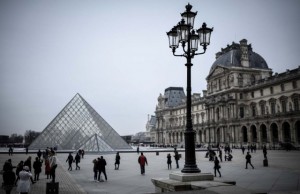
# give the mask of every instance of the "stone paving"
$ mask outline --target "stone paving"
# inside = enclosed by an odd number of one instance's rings
[[[75,164],[73,164],[73,171],[67,171],[68,164],[65,162],[68,154],[58,154],[59,164],[57,170],[57,180],[59,183],[59,193],[87,193],[91,194],[98,193],[112,194],[155,193],[154,186],[151,181],[151,178],[167,178],[172,171],[179,170],[174,168],[170,170],[167,169],[166,157],[168,153],[174,154],[171,149],[170,152],[160,152],[157,156],[155,152],[145,152],[144,154],[148,160],[148,164],[145,175],[141,175],[138,163],[137,161],[138,157],[137,153],[121,153],[121,162],[119,170],[114,170],[114,162],[115,154],[109,154],[103,155],[108,164],[106,168],[108,178],[108,182],[95,182],[93,179],[93,165],[92,160],[100,156],[99,154],[87,154],[80,162],[81,170],[75,170]],[[253,191],[253,193],[300,193],[300,164],[299,166],[300,155],[299,151],[268,150],[269,167],[263,167],[263,157],[262,150],[257,150],[256,153],[252,153],[252,163],[256,169],[245,169],[245,157],[240,150],[233,150],[233,161],[230,162],[226,161],[221,162],[222,167],[220,170],[222,174],[221,178],[217,177],[216,179],[227,180],[234,180],[239,187]],[[213,173],[213,162],[209,162],[205,157],[205,152],[196,152],[197,164],[201,171]],[[38,194],[45,193],[46,182],[49,181],[42,172],[41,180],[32,186],[31,194]],[[28,157],[24,154],[14,154],[11,158],[15,166],[20,160],[24,160]],[[9,158],[7,154],[0,154],[0,165],[2,168],[4,161]],[[179,163],[181,169],[184,163],[184,154],[182,151],[182,157]],[[175,167],[175,162],[172,157],[173,162],[171,166]],[[14,188],[12,194],[16,193]],[[36,157],[32,153],[31,157]],[[2,189],[0,193],[4,193]],[[2,183],[2,176],[0,180]]]

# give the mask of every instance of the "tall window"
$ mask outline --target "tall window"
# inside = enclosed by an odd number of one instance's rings
[[[273,94],[273,87],[270,87],[270,94]]]
[[[294,98],[293,101],[294,105],[294,109],[295,111],[299,111],[299,99],[298,98]]]
[[[243,99],[243,93],[240,93],[240,99]]]
[[[255,80],[256,82],[255,77],[254,75],[253,75],[250,76],[250,81],[251,85],[255,84]]]
[[[261,115],[265,115],[265,105],[263,104],[260,105],[261,109]]]
[[[275,108],[276,104],[275,102],[271,102],[270,104],[271,108],[271,114],[275,114],[276,112]]]
[[[252,112],[252,116],[255,117],[256,115],[256,109],[255,105],[253,105],[251,106]]]
[[[240,118],[244,118],[244,107],[240,107]]]
[[[294,89],[298,88],[297,87],[297,81],[294,81],[292,82],[293,88]]]
[[[282,112],[285,113],[287,112],[287,101],[286,100],[282,100],[281,103],[282,108]]]
[[[220,118],[220,112],[218,107],[216,110],[217,122]]]
[[[284,84],[281,84],[281,91],[285,91],[285,89]]]
[[[287,112],[287,102],[288,98],[286,96],[282,96],[281,98],[280,96],[281,110],[284,114],[285,113]]]
[[[242,74],[239,74],[238,77],[238,84],[239,86],[243,86],[243,78]]]
[[[263,96],[264,95],[263,90],[262,88],[260,91],[261,96]]]

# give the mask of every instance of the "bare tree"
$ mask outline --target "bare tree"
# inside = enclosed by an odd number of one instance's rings
[[[22,143],[24,138],[23,135],[19,135],[15,133],[11,135],[9,139],[10,142],[13,143]]]
[[[40,133],[40,132],[33,131],[31,130],[27,130],[25,133],[24,138],[25,136],[25,145],[29,145],[37,138]]]

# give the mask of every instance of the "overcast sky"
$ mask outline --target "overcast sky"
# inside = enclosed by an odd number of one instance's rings
[[[300,49],[299,35],[300,29],[300,0],[222,0],[216,1],[192,0],[188,1],[182,0],[71,0],[32,1],[0,0],[0,134],[9,135],[13,133],[22,134],[27,130],[42,131],[73,97],[77,92],[121,135],[128,135],[145,130],[148,114],[154,114],[158,96],[168,87],[186,87],[186,75],[185,58],[173,57],[169,47],[166,32],[179,22],[181,18],[180,13],[184,12],[185,5],[189,2],[198,13],[195,20],[195,28],[198,29],[205,21],[209,27],[214,27],[210,45],[205,55],[198,56],[193,59],[192,78],[192,92],[201,93],[206,87],[206,77],[215,58],[215,54],[227,45],[245,38],[251,43],[254,51],[262,56],[274,72],[283,72],[287,69],[297,68],[300,64],[298,56]]]

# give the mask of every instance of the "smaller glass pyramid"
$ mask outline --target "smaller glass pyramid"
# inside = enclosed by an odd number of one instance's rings
[[[63,109],[50,123],[37,138],[33,141],[29,147],[29,149],[44,149],[48,147],[56,147],[61,150],[76,150],[84,146],[86,147],[85,151],[95,151],[96,148],[102,151],[109,151],[119,149],[132,149],[119,135],[87,102],[77,93],[71,100]],[[91,145],[94,143],[96,145]]]
[[[91,152],[93,152],[114,151],[101,137],[96,134],[93,134],[81,147],[80,145],[80,149],[87,150]]]

